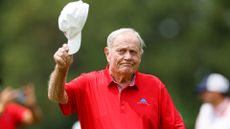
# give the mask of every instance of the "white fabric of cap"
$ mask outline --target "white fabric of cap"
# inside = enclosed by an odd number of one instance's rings
[[[88,14],[89,6],[88,4],[83,2],[80,0],[79,1],[71,2],[66,5],[65,6],[62,10],[59,16],[58,21],[58,25],[60,30],[63,31],[68,40],[69,54],[71,54],[71,55],[75,53],[80,49],[81,41],[81,32],[85,24]]]
[[[221,75],[222,74],[215,73],[213,73],[209,75],[207,79],[207,83],[206,85],[207,91],[218,92],[223,93],[227,93],[229,89],[229,83],[228,79]]]

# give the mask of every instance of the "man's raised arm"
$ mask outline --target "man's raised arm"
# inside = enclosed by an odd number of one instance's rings
[[[68,48],[67,44],[65,44],[60,48],[58,49],[54,55],[54,59],[56,64],[54,71],[51,74],[50,79],[48,85],[48,98],[52,101],[58,102],[59,103],[64,104],[68,102],[68,97],[64,89],[64,85],[66,80],[66,78],[69,68],[70,65],[73,61],[73,56],[68,54],[69,49]]]

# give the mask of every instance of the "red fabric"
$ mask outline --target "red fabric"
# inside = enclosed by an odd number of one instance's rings
[[[69,99],[68,103],[63,105],[60,104],[61,110],[66,116],[75,112],[77,113],[80,120],[82,129],[185,129],[184,124],[171,99],[165,87],[161,81],[154,76],[137,72],[135,76],[135,86],[131,86],[126,88],[120,92],[109,74],[108,69],[104,70],[83,74],[77,78],[66,84],[65,89],[67,92]]]
[[[23,118],[23,114],[27,109],[15,103],[11,103],[7,105],[4,112],[1,114],[0,115],[0,129],[16,129],[18,124],[20,124],[20,122],[21,122]]]

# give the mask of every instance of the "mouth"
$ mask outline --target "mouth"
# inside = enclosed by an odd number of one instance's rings
[[[122,63],[119,65],[129,67],[133,66],[133,64],[129,63]]]

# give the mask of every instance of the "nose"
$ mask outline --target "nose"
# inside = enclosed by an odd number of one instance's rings
[[[130,60],[132,57],[131,53],[127,51],[124,56],[125,61],[126,60]]]

